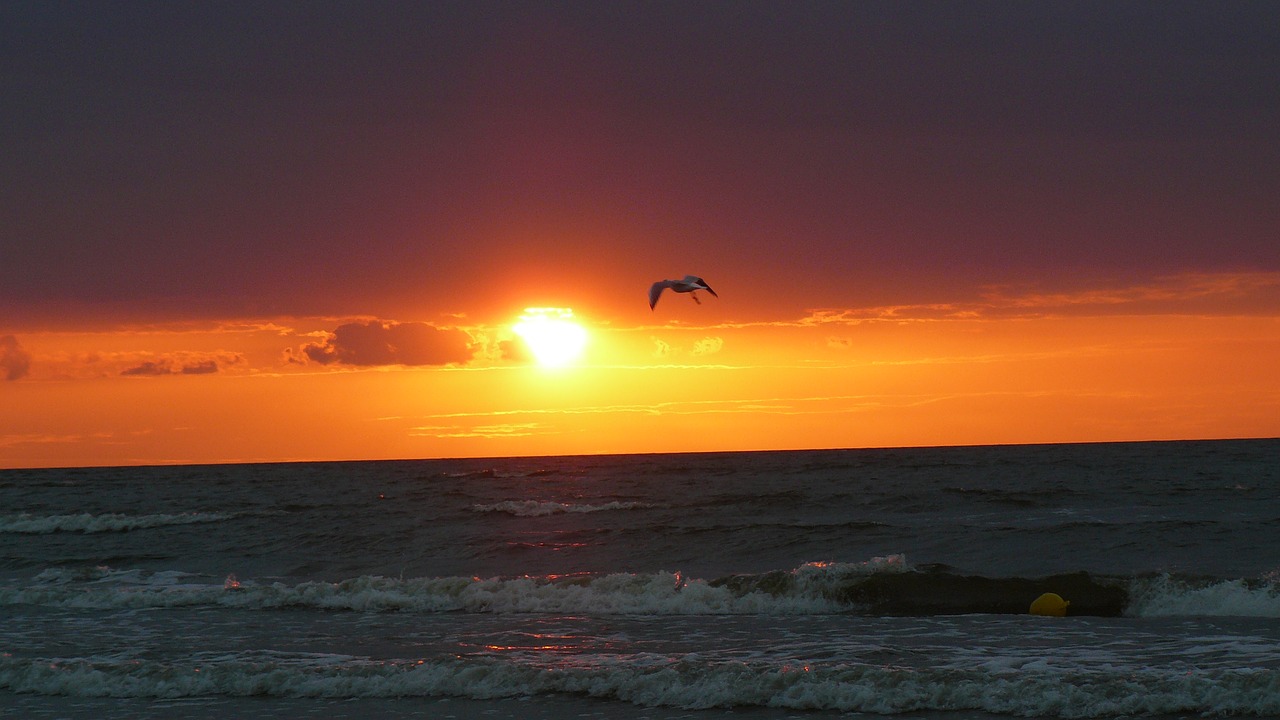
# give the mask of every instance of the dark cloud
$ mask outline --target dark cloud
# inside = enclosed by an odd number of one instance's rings
[[[178,358],[168,357],[150,361],[145,361],[121,371],[120,375],[127,376],[199,375],[218,373],[222,366],[239,364],[245,361],[242,355],[234,354],[229,354],[214,358]]]
[[[300,349],[309,360],[323,364],[340,364],[358,366],[397,365],[442,365],[465,362],[472,358],[468,334],[458,330],[438,328],[430,324],[414,322],[402,323],[373,320],[340,325],[324,342],[307,344]]]
[[[13,335],[0,336],[0,371],[6,380],[13,381],[21,378],[28,374],[30,365],[31,354],[24,350]]]
[[[174,374],[173,367],[168,362],[160,361],[147,361],[124,370],[120,374],[124,376],[152,376]]]

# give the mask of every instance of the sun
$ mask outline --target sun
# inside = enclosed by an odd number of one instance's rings
[[[566,366],[581,357],[587,342],[587,330],[574,320],[572,310],[567,308],[526,308],[522,316],[512,329],[524,342],[540,366],[551,368]]]

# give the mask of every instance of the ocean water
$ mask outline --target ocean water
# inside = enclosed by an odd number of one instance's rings
[[[0,471],[0,716],[8,718],[290,718],[798,718],[890,716],[931,720],[1009,717],[1083,718],[1280,717],[1280,440],[1231,441]],[[1030,603],[1046,591],[1071,601],[1065,618],[1030,615]]]

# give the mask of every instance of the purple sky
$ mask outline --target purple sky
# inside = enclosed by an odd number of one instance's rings
[[[438,313],[478,313],[542,302],[617,308],[619,287],[631,288],[639,314],[648,281],[689,271],[737,289],[745,312],[794,314],[805,308],[940,301],[1000,283],[1057,289],[1191,272],[1280,271],[1280,5],[1264,2],[1110,2],[212,3],[4,2],[0,22],[0,332],[100,322],[365,314],[410,320]],[[769,298],[745,292],[760,283],[781,290]]]

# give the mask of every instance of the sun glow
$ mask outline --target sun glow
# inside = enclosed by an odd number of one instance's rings
[[[581,357],[587,342],[587,331],[573,319],[573,311],[567,308],[526,308],[524,314],[512,329],[524,342],[538,363],[544,367],[561,367],[571,363]]]

